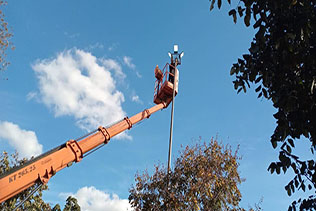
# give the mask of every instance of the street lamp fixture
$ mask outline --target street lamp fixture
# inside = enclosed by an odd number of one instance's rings
[[[178,51],[179,47],[178,49],[178,45],[174,45],[174,51],[173,53],[169,52],[168,53],[168,54],[171,59],[171,65],[179,65],[181,64],[181,60],[184,55],[184,54],[183,50],[179,55]]]

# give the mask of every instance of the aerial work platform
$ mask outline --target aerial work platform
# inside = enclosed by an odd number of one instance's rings
[[[154,69],[156,79],[154,93],[154,104],[158,104],[162,102],[167,102],[168,104],[172,101],[169,100],[172,99],[173,91],[173,87],[175,83],[175,95],[177,95],[178,89],[179,78],[179,74],[178,69],[174,68],[176,67],[168,63],[164,66],[163,70],[159,69],[158,64],[155,69],[155,71]]]

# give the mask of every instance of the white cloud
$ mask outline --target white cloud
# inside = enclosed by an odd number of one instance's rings
[[[81,35],[78,33],[73,33],[73,34],[66,32],[64,32],[64,35],[69,38],[72,39],[77,38]]]
[[[109,48],[108,46],[108,51],[112,51],[116,49],[118,47],[119,43],[112,43],[112,44]]]
[[[132,58],[127,56],[124,56],[123,59],[124,62],[129,68],[134,69],[136,68],[135,64],[132,63]]]
[[[112,196],[109,194],[100,190],[96,189],[96,188],[92,186],[90,187],[85,187],[81,188],[74,194],[64,193],[60,193],[60,197],[65,198],[65,199],[70,195],[74,196],[77,199],[82,211],[123,211],[121,210],[127,211],[131,211],[132,209],[127,199],[120,199],[116,194],[112,194]]]
[[[136,75],[138,78],[142,78],[142,76],[136,69],[136,65],[132,63],[132,58],[127,56],[124,56],[123,59],[124,64],[126,65],[131,69],[135,71]]]
[[[115,61],[111,59],[98,59],[90,53],[77,49],[72,49],[60,53],[54,58],[36,61],[32,66],[39,81],[39,92],[38,96],[40,101],[53,111],[56,117],[61,116],[73,116],[77,124],[80,128],[88,131],[96,128],[101,125],[106,126],[121,119],[126,115],[122,107],[124,100],[124,94],[117,89],[115,80],[111,74],[112,69],[119,77],[125,77],[119,64]],[[132,138],[124,134],[120,138]]]
[[[142,75],[137,71],[136,70],[136,74],[138,78],[142,78]]]
[[[138,104],[143,104],[143,103],[140,99],[138,95],[133,95],[131,98],[133,102],[140,103]]]
[[[116,77],[120,79],[123,79],[127,76],[123,73],[122,68],[115,60],[111,59],[100,59],[100,61],[105,68],[109,70],[113,70],[115,74]]]
[[[28,101],[34,99],[36,99],[37,95],[37,93],[35,92],[29,92],[26,97]]]
[[[19,126],[13,123],[5,121],[3,122],[0,121],[0,139],[4,139],[8,141],[9,144],[17,150],[20,155],[21,158],[25,158],[23,157],[29,158],[38,155],[42,153],[42,146],[38,141],[35,132],[21,129]]]
[[[104,45],[101,43],[97,42],[97,43],[89,45],[88,49],[92,50],[95,49],[104,49]]]

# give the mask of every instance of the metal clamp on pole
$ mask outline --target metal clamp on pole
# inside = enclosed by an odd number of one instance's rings
[[[150,113],[148,109],[145,109],[143,112],[147,114],[147,118],[149,118],[151,114]]]
[[[101,126],[97,129],[103,134],[103,135],[105,138],[105,139],[104,143],[107,144],[109,142],[110,138],[111,138],[109,132],[106,130],[107,129]]]
[[[131,129],[133,125],[129,118],[127,117],[124,118],[124,119],[128,124],[128,126],[129,124],[128,129]]]
[[[82,160],[82,156],[83,156],[82,150],[78,144],[79,143],[74,140],[69,140],[71,141],[66,142],[66,146],[70,148],[73,152],[75,155],[75,160],[76,162],[80,162]]]

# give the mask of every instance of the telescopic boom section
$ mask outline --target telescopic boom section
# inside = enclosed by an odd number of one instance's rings
[[[23,165],[13,169],[1,175],[0,176],[0,203],[8,199],[26,189],[39,182],[43,183],[47,183],[50,178],[57,172],[70,165],[74,162],[79,162],[86,153],[105,143],[108,143],[111,138],[120,133],[130,128],[135,124],[150,116],[152,114],[166,107],[167,103],[163,102],[141,112],[129,118],[125,118],[121,121],[107,128],[100,127],[93,133],[79,141],[71,140],[60,146],[29,161]]]

